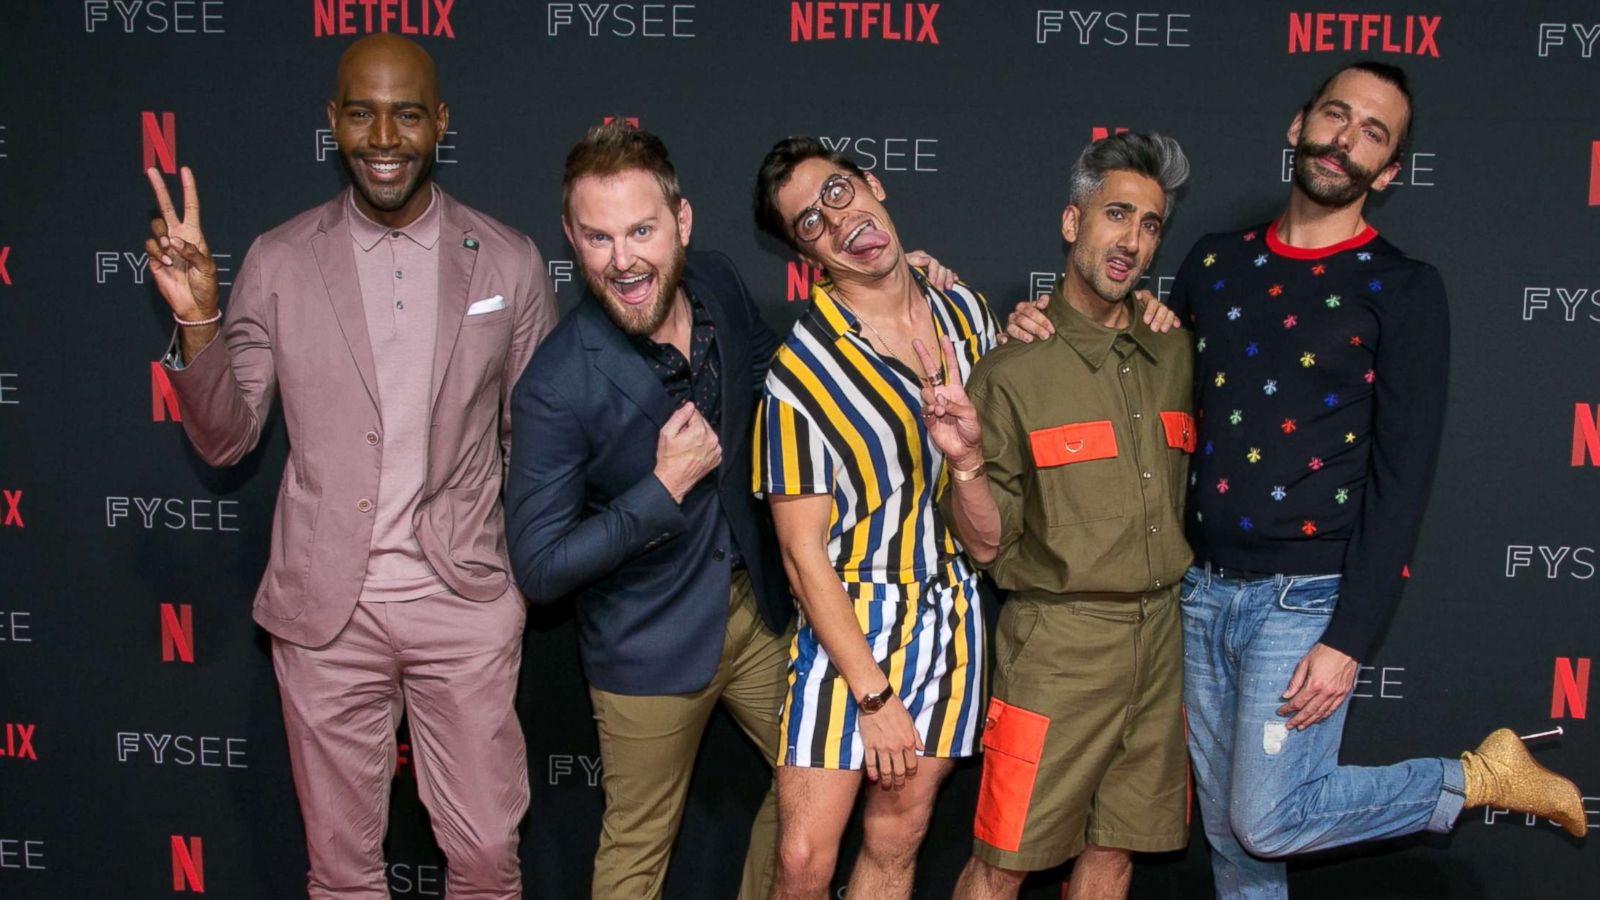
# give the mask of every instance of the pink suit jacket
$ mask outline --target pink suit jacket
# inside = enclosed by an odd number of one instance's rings
[[[244,260],[227,301],[222,350],[216,341],[170,377],[182,410],[183,426],[199,455],[216,467],[236,463],[256,447],[275,394],[281,395],[290,448],[276,503],[269,560],[254,602],[254,620],[269,632],[294,644],[317,648],[333,640],[350,618],[362,588],[374,526],[384,430],[377,401],[377,382],[347,219],[350,202],[345,192],[258,237]],[[511,391],[535,347],[556,321],[556,310],[543,259],[528,237],[453,200],[441,190],[438,327],[432,366],[427,474],[414,519],[415,534],[430,565],[450,590],[473,601],[495,600],[512,586],[500,497],[509,444]],[[471,304],[499,295],[503,309],[467,316]]]

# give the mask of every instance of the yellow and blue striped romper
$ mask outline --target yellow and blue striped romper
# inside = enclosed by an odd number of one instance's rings
[[[833,298],[830,281],[813,287],[810,309],[799,320],[773,361],[758,414],[753,473],[756,494],[830,494],[833,499],[828,552],[876,659],[915,722],[929,757],[972,756],[983,708],[985,635],[976,573],[938,511],[935,500],[946,485],[945,463],[922,423],[918,376],[897,360],[879,355],[863,336],[859,321]],[[859,770],[864,762],[855,699],[802,613],[790,654],[789,689],[782,718],[784,738],[780,765]],[[942,293],[913,268],[939,331],[953,341],[963,383],[977,359],[995,343],[996,323],[983,297],[961,283]]]

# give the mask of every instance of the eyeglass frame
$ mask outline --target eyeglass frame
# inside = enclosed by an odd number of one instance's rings
[[[819,188],[817,204],[810,205],[798,213],[791,221],[791,229],[799,241],[812,244],[826,232],[826,222],[809,238],[801,233],[800,222],[814,213],[821,217],[823,207],[830,209],[846,209],[854,201],[856,192],[850,173],[836,172],[828,177]],[[827,199],[829,188],[835,184],[842,185],[846,194],[836,202],[831,202]]]

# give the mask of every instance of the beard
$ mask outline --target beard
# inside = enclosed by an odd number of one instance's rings
[[[341,153],[340,158],[354,188],[372,208],[386,212],[398,211],[409,202],[420,187],[429,179],[434,162],[433,153],[429,152],[412,158],[410,176],[404,181],[394,184],[374,184],[368,182],[364,168],[358,160]]]
[[[1136,258],[1132,262],[1126,279],[1120,282],[1113,280],[1106,274],[1104,266],[1111,258],[1128,256],[1114,251],[1107,251],[1092,259],[1092,252],[1086,248],[1080,252],[1075,243],[1070,256],[1071,265],[1096,295],[1109,304],[1119,303],[1134,289],[1143,273],[1144,269]]]
[[[648,337],[657,331],[671,312],[673,301],[681,285],[687,249],[674,240],[675,252],[665,268],[658,268],[638,260],[628,271],[619,271],[609,264],[600,274],[583,268],[583,277],[592,294],[596,297],[608,319],[627,335],[638,337]],[[612,280],[635,277],[641,275],[655,275],[654,295],[648,302],[630,306],[614,296]]]
[[[1303,136],[1296,147],[1293,174],[1294,183],[1312,200],[1322,206],[1337,208],[1348,206],[1364,197],[1383,169],[1366,169],[1353,162],[1347,154],[1332,145],[1313,143]],[[1315,160],[1325,158],[1337,163],[1344,171],[1343,178],[1316,167]]]

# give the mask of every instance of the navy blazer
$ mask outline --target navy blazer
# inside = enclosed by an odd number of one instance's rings
[[[574,597],[585,672],[592,686],[611,693],[649,696],[702,690],[712,679],[722,650],[728,609],[733,542],[747,567],[763,621],[775,634],[785,630],[794,610],[766,506],[753,496],[751,474],[753,413],[779,339],[761,320],[733,263],[723,254],[690,252],[683,283],[713,319],[721,373],[721,465],[678,504],[653,474],[659,431],[676,407],[644,358],[589,292],[546,338],[517,382],[513,397],[513,434],[505,504],[511,564],[523,594],[535,603]]]

